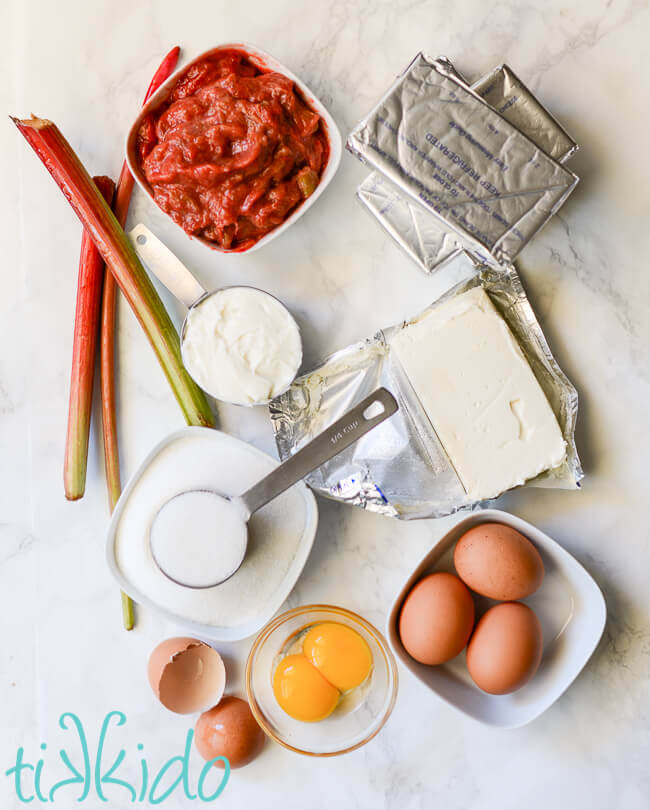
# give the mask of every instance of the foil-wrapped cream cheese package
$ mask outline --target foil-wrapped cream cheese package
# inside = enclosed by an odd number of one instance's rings
[[[518,484],[575,488],[583,476],[574,441],[578,396],[553,357],[513,266],[474,268],[467,259],[469,276],[411,321],[383,330],[372,338],[339,351],[312,372],[297,379],[286,393],[270,402],[270,410],[280,456],[284,460],[380,385],[385,385],[399,401],[400,411],[355,444],[307,477],[308,484],[320,494],[377,512],[406,519],[442,516],[473,505]],[[463,341],[463,322],[450,318],[453,314],[469,316],[476,334],[468,341]],[[472,355],[485,339],[478,374]]]
[[[536,98],[508,65],[502,65],[473,84],[471,88],[502,116],[526,135],[549,156],[562,163],[569,159],[578,149],[578,145],[551,114]]]
[[[564,461],[566,445],[550,405],[510,330],[481,286],[471,289],[427,311],[398,332],[392,339],[391,348],[404,370],[447,453],[469,497],[476,500],[493,497],[534,477],[545,470],[557,467]]]
[[[464,249],[483,263],[502,264],[509,263],[562,204],[578,182],[577,176],[561,165],[578,147],[507,66],[502,66],[471,88],[446,58],[433,60],[420,53],[371,113],[349,135],[347,148],[375,169],[358,189],[358,196],[380,223],[422,269],[428,273]]]

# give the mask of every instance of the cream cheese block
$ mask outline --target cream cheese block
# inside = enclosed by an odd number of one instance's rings
[[[491,498],[563,462],[566,456],[566,444],[554,413],[523,353],[507,325],[482,287],[475,287],[429,310],[396,334],[391,343],[391,351],[396,354],[452,463],[469,497],[473,500]]]

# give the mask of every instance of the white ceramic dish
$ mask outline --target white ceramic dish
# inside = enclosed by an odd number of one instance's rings
[[[219,51],[226,49],[237,49],[245,51],[252,62],[260,67],[281,73],[291,79],[299,89],[307,102],[325,121],[330,150],[328,162],[319,184],[316,189],[284,222],[242,253],[249,253],[260,248],[277,237],[300,218],[316,201],[325,190],[336,172],[340,163],[342,154],[342,138],[333,117],[308,87],[286,67],[269,54],[253,45],[243,42],[232,42],[223,44],[204,52],[170,76],[143,107],[127,135],[125,148],[127,164],[135,180],[149,198],[156,204],[147,182],[137,163],[135,150],[137,133],[144,118],[163,101],[167,98],[172,88],[181,76],[195,63]],[[207,240],[196,236],[197,240],[216,252],[237,253],[237,251],[224,251]]]
[[[430,689],[451,706],[485,724],[503,728],[516,728],[529,723],[552,705],[573,682],[593,652],[603,632],[606,615],[605,601],[597,584],[581,565],[553,539],[523,520],[501,510],[483,510],[462,520],[433,547],[414,570],[396,596],[387,619],[387,634],[393,651],[402,664]],[[497,696],[484,693],[473,683],[466,669],[465,652],[443,665],[431,667],[420,664],[408,655],[401,643],[398,632],[399,615],[403,601],[414,584],[424,576],[435,571],[453,571],[453,548],[462,534],[474,526],[487,522],[498,522],[513,527],[531,540],[542,556],[545,567],[545,577],[542,585],[536,593],[524,601],[538,614],[544,632],[544,651],[541,665],[534,678],[518,691],[508,695]],[[477,618],[493,602],[477,596]]]
[[[125,487],[113,513],[108,532],[106,553],[109,568],[122,589],[138,603],[150,607],[176,622],[190,634],[216,641],[236,641],[256,634],[274,615],[290,593],[304,567],[314,541],[318,520],[316,500],[304,483],[297,484],[276,500],[273,515],[288,513],[290,519],[264,518],[264,511],[273,508],[273,502],[251,518],[251,538],[247,558],[238,573],[220,586],[202,591],[184,588],[171,582],[157,568],[145,581],[154,583],[159,592],[176,603],[176,610],[160,598],[157,602],[134,584],[135,574],[130,576],[120,567],[125,555],[120,551],[118,531],[124,528],[123,519],[143,526],[166,500],[181,491],[198,488],[219,488],[219,482],[204,470],[214,462],[215,471],[227,446],[245,458],[245,474],[231,467],[226,473],[232,477],[234,487],[244,490],[278,465],[278,461],[243,441],[211,428],[187,427],[171,434],[153,448]],[[261,605],[253,607],[245,601],[251,587],[246,565],[257,554],[277,553],[279,547],[290,549],[282,572],[266,585],[268,596]],[[202,609],[210,611],[217,591],[220,600],[235,601],[244,621],[215,623],[193,620],[188,614],[196,599],[201,599]],[[139,507],[141,517],[133,517],[137,510],[128,505],[132,499],[152,503],[144,510]],[[158,464],[158,479],[145,478],[155,460]],[[180,474],[176,472],[181,461],[187,461],[188,455],[201,461],[194,466],[183,463]],[[146,529],[128,534],[139,544]],[[282,542],[271,547],[274,531],[276,536],[282,531]],[[254,520],[260,519],[259,532],[256,540]],[[142,554],[151,555],[148,544]],[[192,440],[183,444],[182,451],[177,450],[185,439]],[[175,471],[167,477],[167,469]]]

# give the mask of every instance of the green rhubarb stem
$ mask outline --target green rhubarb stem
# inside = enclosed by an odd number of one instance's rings
[[[103,435],[105,466],[110,508],[112,513],[121,492],[121,487],[117,433],[115,379],[115,331],[117,288],[115,280],[111,272],[107,270],[105,274],[101,316],[100,370]],[[120,225],[124,229],[134,185],[134,179],[124,161],[118,182],[113,205],[113,210]],[[144,103],[175,70],[181,50],[177,45],[165,57],[153,77],[145,96]],[[122,591],[121,596],[123,623],[125,630],[132,630],[135,624],[134,604],[130,597]]]
[[[134,602],[124,591],[120,591],[121,598],[122,612],[123,626],[125,630],[130,631],[135,627],[135,615]]]
[[[100,374],[103,442],[107,485],[111,513],[120,497],[121,487],[116,418],[116,399],[114,365],[115,343],[114,335],[117,286],[110,272],[106,272],[101,309]]]
[[[121,494],[121,486],[116,416],[115,369],[114,355],[115,351],[115,321],[117,286],[111,273],[106,270],[105,275],[101,309],[100,350],[100,375],[102,422],[105,468],[110,508],[112,512]],[[123,625],[126,630],[132,630],[135,623],[133,602],[128,595],[121,591]]]
[[[53,122],[36,117],[23,120],[11,118],[42,161],[68,200],[91,237],[144,330],[149,340],[188,423],[192,425],[214,426],[213,416],[204,393],[191,378],[182,364],[179,336],[162,302],[122,228],[70,145]]]
[[[85,488],[96,352],[104,270],[104,260],[85,229],[82,236],[79,264],[70,387],[68,420],[64,462],[64,486],[66,499],[75,500],[83,496]],[[111,178],[101,176],[92,179],[107,203],[111,204],[115,187]]]

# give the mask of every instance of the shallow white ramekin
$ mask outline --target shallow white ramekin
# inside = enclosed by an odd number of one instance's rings
[[[285,66],[269,54],[250,44],[242,42],[233,42],[220,45],[201,54],[169,77],[143,107],[127,134],[125,150],[128,167],[139,186],[155,204],[155,201],[143,172],[139,168],[136,153],[137,134],[145,117],[168,97],[179,78],[189,70],[194,64],[219,51],[231,49],[243,50],[253,63],[261,68],[282,73],[294,82],[307,102],[324,119],[329,145],[329,156],[327,165],[318,186],[311,196],[295,209],[285,221],[267,234],[246,250],[238,251],[226,251],[209,241],[200,237],[194,237],[213,251],[228,253],[249,253],[260,248],[277,237],[293,224],[313,205],[329,184],[337,170],[342,157],[342,138],[333,118],[324,106],[307,86]]]

